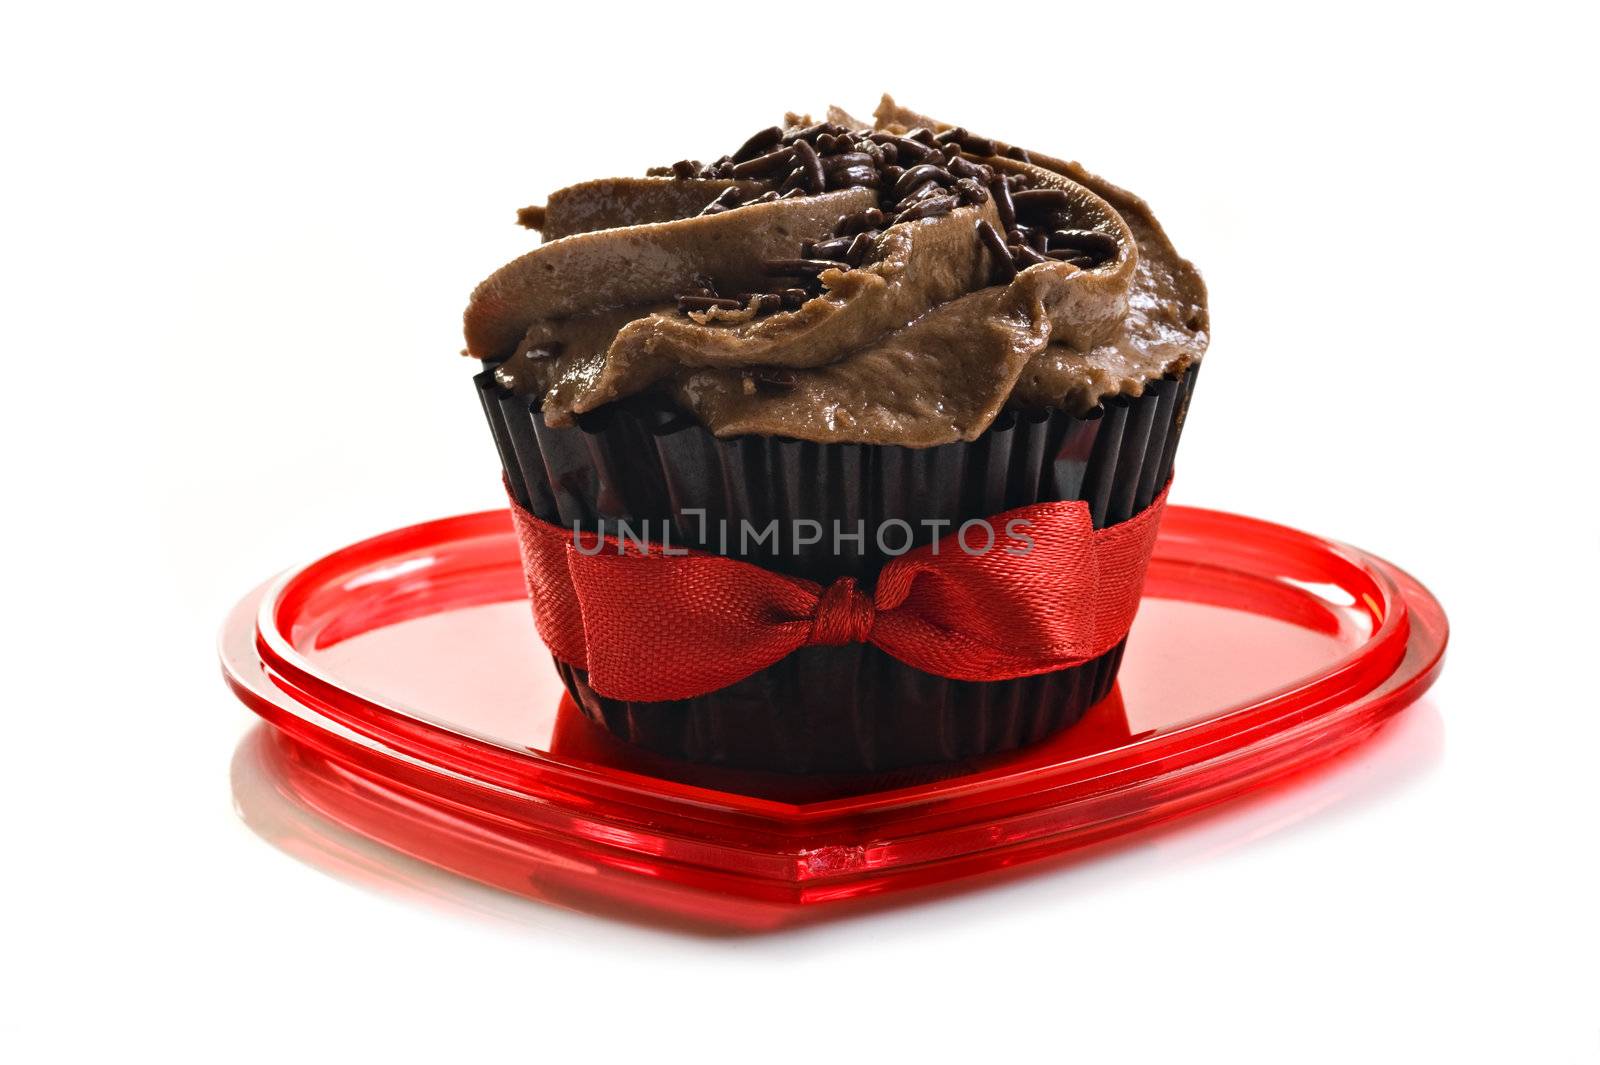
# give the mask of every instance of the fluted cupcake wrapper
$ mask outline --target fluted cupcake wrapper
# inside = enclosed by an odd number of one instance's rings
[[[671,543],[712,551],[825,584],[843,575],[869,582],[889,559],[875,532],[897,521],[888,549],[899,552],[907,535],[919,546],[966,522],[1043,501],[1085,499],[1097,528],[1123,521],[1147,507],[1167,481],[1197,374],[1198,365],[1175,377],[1151,382],[1139,398],[1113,400],[1088,415],[1006,412],[976,441],[920,449],[866,444],[821,444],[766,436],[721,440],[680,413],[641,399],[611,405],[569,428],[550,429],[528,399],[500,389],[488,370],[475,379],[513,493],[536,517],[571,528],[616,533],[619,520],[657,539],[670,528]],[[737,684],[693,699],[646,703],[607,699],[591,690],[582,671],[557,662],[564,681],[585,716],[625,740],[667,756],[742,768],[811,773],[869,772],[970,758],[1035,742],[1073,723],[1113,687],[1123,647],[1075,668],[1012,681],[966,682],[922,674],[869,645],[807,647]],[[792,528],[799,519],[820,523],[825,533],[812,544],[739,536],[740,529]]]

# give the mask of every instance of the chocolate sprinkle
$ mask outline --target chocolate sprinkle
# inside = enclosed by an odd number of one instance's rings
[[[876,164],[873,156],[865,152],[852,152],[848,151],[827,156],[823,161],[824,169],[829,172],[854,167],[862,166],[876,168]]]
[[[799,258],[801,259],[777,259],[767,261],[764,265],[764,272],[769,276],[813,276],[829,269],[850,269],[849,265],[842,261],[823,259]]]
[[[852,187],[866,187],[877,188],[881,183],[878,170],[870,165],[846,167],[840,170],[828,170],[826,174],[826,185],[829,190]]]
[[[784,143],[795,143],[801,141],[811,141],[825,133],[847,132],[841,127],[828,122],[821,122],[800,130],[790,132],[785,134],[782,139]]]
[[[802,255],[807,258],[832,259],[842,257],[852,243],[852,238],[841,236],[812,244],[808,249],[807,244],[802,244]]]
[[[754,133],[731,157],[736,164],[762,155],[783,142],[783,130],[775,125]]]
[[[993,273],[998,276],[998,283],[1006,284],[1016,277],[1017,271],[1013,258],[1004,240],[987,220],[980,219],[975,227],[981,242],[991,254],[993,262]]]
[[[709,204],[699,212],[700,216],[705,216],[717,214],[739,205],[740,195],[738,188],[728,188],[721,193]]]
[[[1045,256],[1026,244],[1010,245],[1009,250],[1014,262],[1022,267],[1040,264],[1048,261]]]
[[[851,241],[844,254],[844,259],[850,266],[860,266],[875,243],[879,233],[876,229],[857,234]]]
[[[1017,212],[1035,212],[1052,209],[1067,210],[1072,206],[1072,199],[1066,192],[1059,189],[1026,189],[1015,192],[1012,197]]]
[[[895,216],[891,224],[898,224],[946,214],[957,206],[957,198],[952,196],[929,197]]]
[[[1049,250],[1064,249],[1080,250],[1094,257],[1110,258],[1118,252],[1118,241],[1111,235],[1100,231],[1076,229],[1078,230],[1057,230],[1049,236]]]
[[[931,197],[949,195],[949,191],[936,182],[930,180],[919,183],[913,190],[900,199],[896,207],[897,211],[902,211]]]
[[[997,175],[989,182],[989,191],[994,198],[1002,229],[1009,231],[1016,226],[1016,211],[1012,198],[1009,185],[1005,178]]]
[[[956,127],[938,135],[938,140],[945,144],[956,144],[962,150],[978,156],[993,156],[996,152],[996,143],[992,140],[973,135],[961,127]]]
[[[739,309],[745,305],[738,299],[726,297],[685,295],[678,297],[677,308],[680,313],[701,312],[713,309]]]
[[[749,159],[733,166],[732,175],[737,178],[750,178],[762,176],[782,170],[793,161],[796,153],[794,147],[785,147],[772,152]]]
[[[870,208],[863,211],[840,217],[835,226],[833,231],[835,235],[848,235],[860,232],[883,225],[885,221],[885,214],[879,208]]]
[[[967,178],[986,185],[992,179],[994,172],[992,168],[984,164],[975,163],[959,155],[951,160],[948,167],[951,172],[959,178]]]
[[[759,313],[776,311],[782,307],[782,296],[777,293],[766,292],[762,293],[743,294],[739,298],[742,305],[747,305],[754,301],[755,310]]]
[[[895,148],[898,154],[908,157],[908,161],[915,163],[929,158],[933,153],[932,149],[917,141],[903,137],[895,137],[891,135],[886,143]]]
[[[806,140],[795,141],[795,148],[804,173],[807,185],[814,194],[825,191],[826,183],[825,176],[818,156],[814,148]]]
[[[896,180],[891,193],[894,198],[904,198],[924,183],[930,181],[952,181],[950,173],[942,167],[932,164],[919,164],[905,171]]]

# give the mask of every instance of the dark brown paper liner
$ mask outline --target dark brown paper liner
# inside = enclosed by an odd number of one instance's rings
[[[1006,412],[976,441],[920,449],[866,444],[822,444],[763,436],[719,440],[694,421],[643,398],[613,404],[567,429],[550,429],[528,400],[497,387],[489,370],[475,379],[514,496],[537,517],[569,527],[615,532],[621,520],[657,539],[670,522],[672,543],[720,553],[823,583],[845,575],[869,581],[889,559],[874,542],[874,530],[896,518],[908,524],[921,544],[958,524],[1037,502],[1084,499],[1097,527],[1119,523],[1147,507],[1168,479],[1199,366],[1151,383],[1139,398],[1113,400],[1088,415]],[[737,684],[693,699],[646,703],[607,699],[589,689],[583,671],[557,662],[567,688],[586,716],[615,735],[657,753],[698,762],[793,773],[869,772],[969,758],[1033,743],[1076,721],[1113,687],[1123,647],[1078,667],[1008,682],[963,682],[921,673],[867,644],[805,648]],[[740,522],[763,528],[776,519],[784,530],[801,518],[868,532],[864,543],[843,539],[840,551],[830,536],[797,551],[787,544],[740,544]]]

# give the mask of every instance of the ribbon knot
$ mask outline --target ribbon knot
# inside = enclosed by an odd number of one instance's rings
[[[876,612],[871,596],[859,589],[854,578],[842,577],[832,582],[820,596],[807,640],[807,644],[836,646],[852,643],[864,643],[869,640],[876,618]]]

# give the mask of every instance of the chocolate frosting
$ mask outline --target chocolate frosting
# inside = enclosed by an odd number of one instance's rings
[[[681,314],[677,301],[697,277],[714,277],[721,293],[770,289],[767,261],[796,258],[801,242],[827,240],[840,218],[878,205],[876,189],[859,187],[754,203],[711,214],[698,214],[733,187],[743,197],[765,188],[757,182],[693,177],[607,178],[561,189],[523,219],[541,229],[545,243],[496,272],[475,290],[465,316],[467,353],[494,364],[501,384],[539,399],[546,422],[557,427],[615,400],[654,390],[722,437],[757,434],[819,441],[928,446],[976,438],[1008,406],[1086,412],[1112,395],[1139,396],[1146,384],[1201,359],[1209,333],[1204,284],[1193,266],[1177,255],[1144,201],[1071,163],[1027,152],[1025,160],[992,155],[970,157],[1033,188],[1063,191],[1071,227],[1113,237],[1116,251],[1091,266],[1051,260],[1026,267],[1005,283],[994,283],[993,256],[975,234],[980,220],[1004,231],[992,197],[931,217],[888,225],[859,267],[822,270],[820,293],[796,308],[759,316],[753,306]],[[886,95],[872,127],[892,133],[952,128],[899,107]],[[829,119],[853,129],[864,125],[834,109]],[[790,115],[790,128],[811,124]]]

